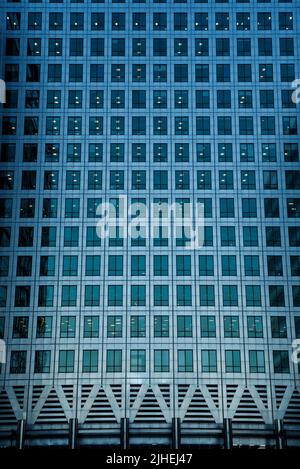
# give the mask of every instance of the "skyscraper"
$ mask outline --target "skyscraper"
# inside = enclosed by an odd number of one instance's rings
[[[295,340],[300,338],[300,252],[299,83],[300,75],[299,42],[300,15],[299,0],[3,0],[1,11],[2,76],[6,86],[6,102],[1,109],[0,236],[0,336],[7,349],[0,375],[0,445],[61,445],[191,445],[231,446],[236,445],[300,446],[300,379]]]

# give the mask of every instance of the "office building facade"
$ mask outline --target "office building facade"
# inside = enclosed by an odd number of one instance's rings
[[[1,10],[1,74],[6,86],[6,103],[1,106],[0,239],[0,335],[6,346],[6,359],[0,374],[0,445],[121,445],[225,446],[238,445],[296,446],[300,444],[300,378],[295,339],[300,339],[300,221],[299,112],[297,81],[300,77],[299,42],[300,13],[298,0],[3,0]]]

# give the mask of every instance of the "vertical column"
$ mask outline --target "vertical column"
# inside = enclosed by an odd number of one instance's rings
[[[175,449],[179,449],[181,442],[181,423],[180,418],[176,417],[178,418],[172,418],[172,448]]]
[[[223,422],[224,424],[223,430],[224,432],[224,448],[227,449],[232,449],[233,447],[233,443],[232,424],[232,420],[228,418],[225,418]]]
[[[24,444],[25,428],[25,419],[20,419],[22,420],[18,420],[17,427],[17,439],[16,443],[17,449],[19,449],[20,450],[24,448]]]
[[[69,449],[76,449],[77,447],[77,442],[78,424],[78,419],[76,418],[71,418],[69,421]]]
[[[282,449],[286,448],[287,445],[286,438],[283,425],[283,420],[279,419],[276,419],[274,422],[275,429],[276,447],[278,449]]]
[[[129,448],[129,423],[128,418],[121,418],[120,425],[120,444],[121,448],[125,450]]]

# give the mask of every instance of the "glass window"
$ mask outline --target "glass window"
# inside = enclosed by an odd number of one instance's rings
[[[263,338],[263,328],[262,317],[260,316],[248,316],[247,319],[247,325],[248,337],[251,338]]]
[[[249,353],[249,369],[251,373],[264,373],[265,371],[265,360],[264,351],[262,350],[250,350]]]
[[[153,15],[153,29],[154,31],[157,30],[163,31],[167,29],[167,13],[163,12],[154,12]]]
[[[108,275],[111,276],[122,276],[123,274],[123,256],[121,255],[110,255],[108,259]]]
[[[176,296],[177,306],[192,306],[192,289],[191,285],[177,285],[176,288]]]
[[[155,315],[154,318],[154,337],[169,337],[169,317],[166,315]]]
[[[238,338],[240,337],[239,326],[239,317],[237,316],[224,316],[224,337],[227,338]]]
[[[289,246],[294,247],[300,247],[300,227],[288,227],[289,241]]]
[[[154,255],[153,260],[153,266],[154,276],[167,276],[169,271],[168,266],[168,256],[166,255]]]
[[[37,351],[35,352],[34,373],[50,373],[51,353],[51,351],[48,351],[45,350],[41,351]]]
[[[271,326],[272,338],[287,338],[287,328],[286,317],[282,316],[271,316]]]
[[[215,295],[214,286],[212,285],[200,285],[199,288],[199,305],[202,306],[214,306],[215,304]]]
[[[211,160],[211,147],[210,143],[197,143],[196,146],[196,148],[197,162],[210,162]]]
[[[40,12],[29,12],[28,15],[28,30],[35,30],[37,31],[42,29],[42,13]]]
[[[300,338],[300,317],[298,316],[297,315],[294,319],[295,329],[295,336],[296,338]]]
[[[189,372],[193,372],[193,350],[192,350],[186,349],[188,350],[178,350],[178,358],[177,356],[178,364],[178,372],[182,372],[186,373]]]
[[[248,12],[240,12],[236,13],[236,29],[238,30],[242,30],[242,31],[251,29],[250,22],[250,13]]]
[[[239,350],[225,350],[225,368],[227,373],[240,373],[241,371],[241,354]]]
[[[142,337],[146,337],[146,316],[137,316],[135,315],[130,317],[130,337],[135,337],[133,338]]]
[[[13,143],[2,143],[1,148],[1,152],[0,161],[3,162],[13,162],[15,159],[16,149],[16,145]]]
[[[192,323],[192,316],[183,315],[179,315],[178,317],[177,315],[177,337],[191,337],[193,336]]]
[[[0,227],[0,246],[3,247],[8,247],[10,246],[11,234],[11,228],[9,227]],[[32,233],[32,237],[31,244],[28,245],[32,245],[33,241],[33,230],[31,227]]]
[[[256,218],[257,216],[257,203],[256,198],[243,198],[242,201],[242,214],[243,218]]]
[[[222,286],[223,298],[223,306],[229,307],[232,306],[238,306],[238,293],[237,286],[235,285],[224,285]]]
[[[280,56],[294,56],[294,38],[289,38],[283,37],[285,38],[279,38]]]
[[[285,64],[286,63],[282,63],[280,64],[281,80],[283,82],[290,82],[294,80],[295,78],[295,65],[291,63]]]
[[[283,271],[282,256],[267,256],[267,262],[268,276],[283,276]]]
[[[195,67],[195,81],[198,82],[209,82],[209,64],[196,64]],[[220,73],[218,72],[219,73],[218,77],[220,78]]]
[[[222,275],[225,276],[236,276],[237,274],[236,256],[232,255],[223,255],[221,256],[222,264]]]
[[[94,373],[98,371],[98,350],[83,350],[82,363],[82,372],[90,373]]]
[[[105,13],[103,12],[95,12],[91,13],[91,30],[94,31],[104,30],[105,28]]]
[[[66,276],[77,276],[78,270],[78,256],[74,256],[66,255],[67,256],[63,256],[63,275]]]
[[[292,198],[294,199],[288,198],[287,201],[287,210],[288,218],[300,218],[300,199],[298,198]]]
[[[217,354],[216,350],[201,350],[201,368],[202,372],[210,373],[217,372]]]
[[[19,317],[14,317],[13,323],[13,327],[12,336],[14,338],[20,339],[24,339],[28,338],[29,318],[26,316],[17,316]]]
[[[55,256],[41,256],[40,259],[40,276],[54,276],[55,274]]]
[[[41,236],[41,246],[44,247],[55,247],[56,245],[56,227],[42,227]]]
[[[247,285],[245,286],[246,300],[246,306],[249,307],[260,307],[261,305],[261,289],[259,285]]]
[[[100,274],[100,266],[101,256],[95,255],[87,255],[86,258],[86,266],[85,275],[88,276],[99,276]]]
[[[96,307],[99,306],[100,302],[100,286],[98,285],[86,285],[85,287],[84,306]]]
[[[273,82],[273,64],[259,64],[259,81],[262,82]]]
[[[198,12],[194,14],[194,29],[197,30],[207,31],[208,29],[208,13],[200,12]]]
[[[77,286],[75,285],[63,285],[62,288],[62,293],[61,306],[76,306],[77,300]]]
[[[274,349],[273,354],[274,373],[290,373],[289,356],[289,352],[284,350],[275,350]]]
[[[107,337],[118,338],[122,337],[122,325],[123,319],[122,321],[122,316],[116,315],[109,315],[107,318]]]
[[[59,351],[59,355],[58,372],[61,373],[73,373],[74,371],[75,351],[73,350],[61,350]]]
[[[168,306],[169,304],[169,286],[167,285],[154,285],[153,289],[154,299],[154,306]]]
[[[214,259],[212,255],[202,255],[200,256],[199,257],[199,276],[213,276],[214,274]]]
[[[216,321],[215,316],[209,315],[207,316],[202,316],[200,317],[200,321],[201,337],[203,338],[216,337]]]
[[[280,227],[267,227],[265,228],[266,234],[266,245],[269,247],[280,247],[281,245],[281,232]]]
[[[285,306],[285,301],[284,286],[280,285],[269,285],[269,296],[270,306],[273,307],[278,307]]]
[[[76,317],[74,316],[62,316],[60,322],[60,338],[75,338],[76,328]]]
[[[0,277],[6,277],[8,276],[9,268],[9,256],[0,256]],[[20,257],[19,258],[20,260]],[[29,274],[30,276],[30,273]]]
[[[10,363],[10,374],[23,374],[26,372],[27,352],[25,351],[13,351],[11,352]]]
[[[131,350],[130,351],[130,372],[145,372],[146,370],[146,350],[133,349]]]
[[[121,372],[122,370],[122,350],[120,350],[108,349],[106,355],[106,370],[108,373],[112,373]]]
[[[219,202],[220,202],[220,217],[223,218],[233,218],[234,216],[234,199],[230,198],[221,198]],[[224,185],[225,188],[226,186],[226,176],[228,174],[224,172],[220,172],[220,184]],[[228,175],[230,185],[231,184],[233,184],[232,174],[229,173],[229,177]],[[222,174],[225,174],[224,179],[224,181],[222,181],[223,177]]]
[[[86,338],[98,338],[99,336],[99,317],[97,316],[84,316],[84,324],[83,337]]]
[[[221,246],[235,246],[236,244],[235,227],[233,226],[221,226],[220,229]]]
[[[245,276],[258,276],[260,275],[260,271],[259,256],[251,255],[245,255],[244,258],[244,262]]]
[[[154,350],[154,371],[157,372],[169,372],[169,350]]]

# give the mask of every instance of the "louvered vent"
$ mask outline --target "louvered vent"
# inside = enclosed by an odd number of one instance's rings
[[[186,412],[185,416],[183,420],[185,422],[191,421],[214,422],[214,419],[212,415],[200,389],[196,389]]]
[[[178,407],[180,408],[182,405],[184,399],[188,391],[189,387],[189,385],[187,385],[179,384],[177,390],[178,388]]]
[[[7,391],[3,390],[0,393],[0,420],[2,424],[7,423],[14,423],[16,422],[16,418],[10,402],[6,392]]]
[[[153,390],[149,388],[146,393],[144,398],[135,417],[135,421],[145,422],[164,421],[165,423],[165,419],[160,407],[154,394]],[[131,396],[130,402],[132,406],[134,402],[134,398],[133,400]]]
[[[261,400],[265,408],[268,409],[268,393],[267,386],[263,385],[256,385],[255,388],[258,393]]]
[[[291,398],[284,417],[284,423],[300,423],[300,395],[299,390],[295,389]]]
[[[101,422],[116,422],[115,416],[104,390],[100,389],[97,394],[97,395],[93,401],[91,408],[85,421],[86,422],[100,423]],[[89,394],[91,390],[91,386],[82,386],[82,399],[87,399],[87,394]]]
[[[279,409],[283,399],[287,386],[275,386],[276,401],[276,405],[277,409]]]
[[[236,411],[233,418],[234,421],[245,422],[251,421],[252,422],[264,422],[261,414],[248,389],[245,389],[242,396],[240,400]]]
[[[23,386],[13,386],[13,388],[16,398],[21,409],[25,408],[24,407],[24,397],[25,387]]]
[[[170,386],[168,385],[162,384],[164,385],[159,385],[159,388],[163,396],[165,402],[168,408],[170,407]]]
[[[111,384],[110,387],[120,409],[123,407],[123,400],[122,385],[119,385]]]
[[[55,423],[66,423],[67,421],[66,417],[58,397],[56,392],[53,388],[49,393],[49,394],[38,416],[37,421],[39,423],[44,423],[48,422]],[[41,386],[33,388],[39,388],[39,390],[34,390],[34,395],[36,391],[40,391]],[[33,400],[37,401],[39,396],[38,397],[34,396]]]
[[[32,401],[32,409],[34,409],[35,408],[38,401],[44,389],[44,386],[33,386]]]
[[[81,388],[81,409],[83,408],[92,390],[93,386],[91,385],[83,385]]]
[[[236,391],[238,386],[236,385],[227,385],[226,388],[226,397],[227,409],[231,407],[230,406],[234,397]]]
[[[217,409],[218,407],[219,409],[219,390],[217,385],[207,385],[207,388],[214,403]]]
[[[130,385],[130,407],[132,407],[141,388],[141,385]]]
[[[67,400],[68,404],[71,410],[73,408],[74,398],[74,386],[72,385],[63,385],[62,387],[65,397]]]

